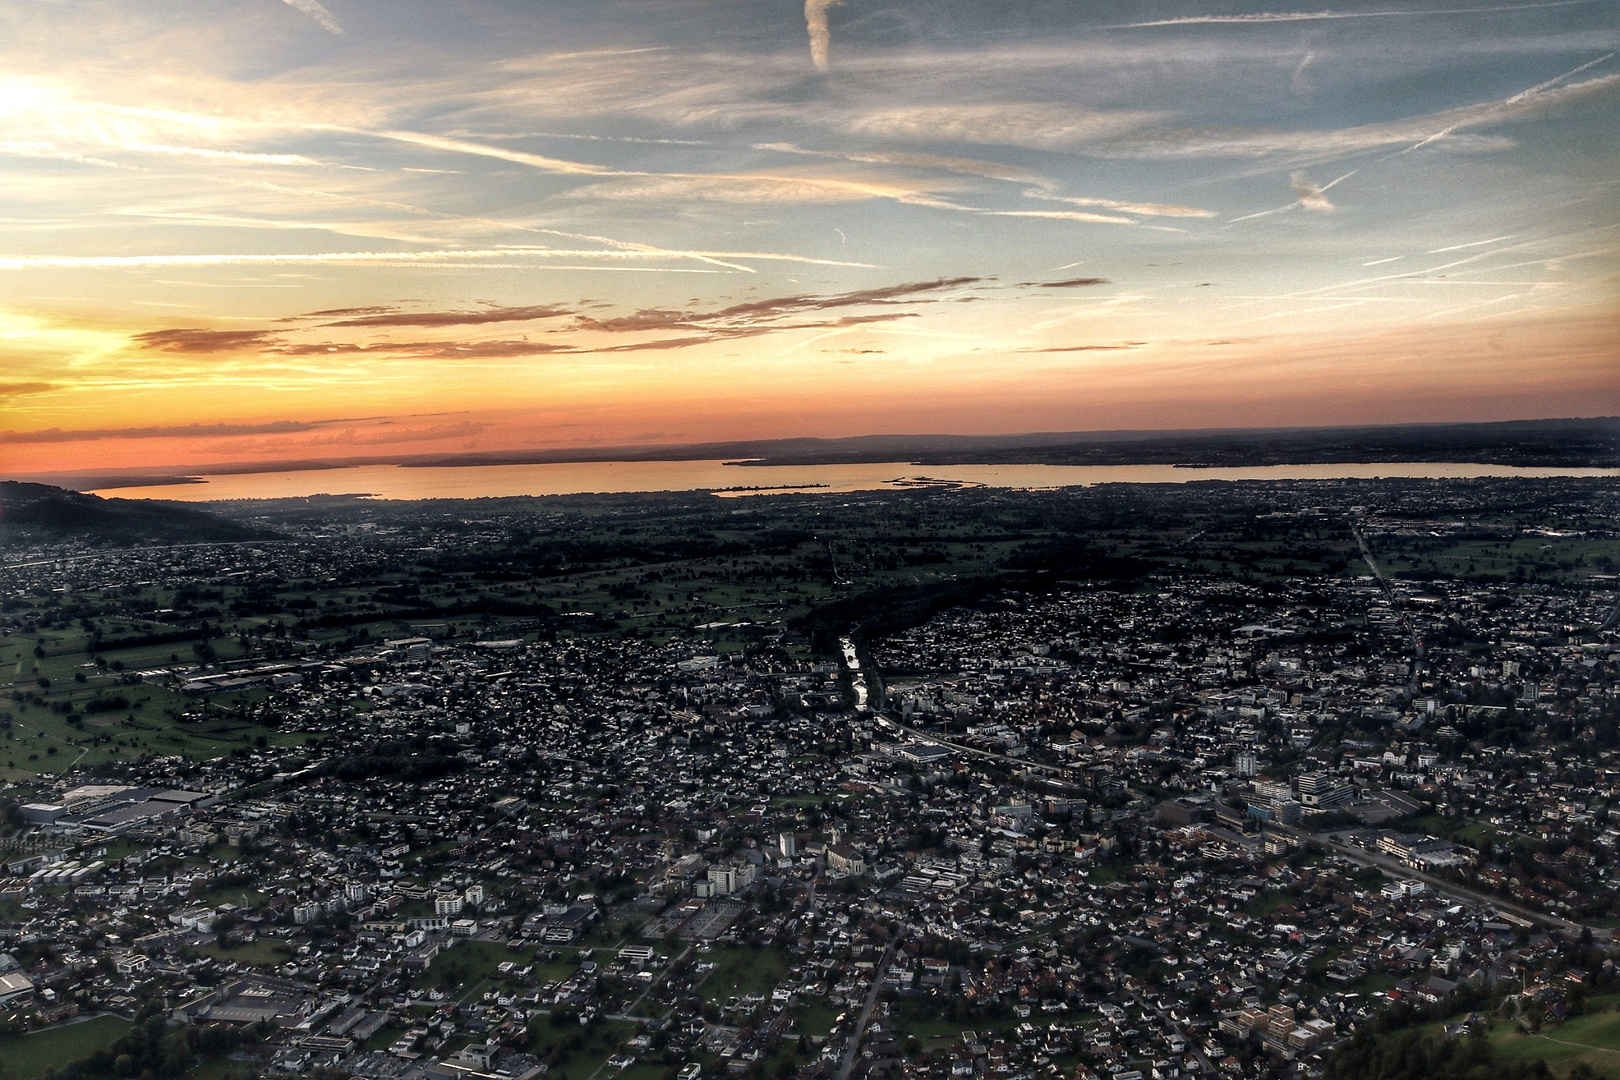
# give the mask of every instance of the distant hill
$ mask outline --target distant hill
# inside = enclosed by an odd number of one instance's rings
[[[161,502],[103,498],[47,485],[0,480],[0,542],[77,540],[111,546],[126,546],[141,543],[198,543],[260,539],[271,535],[240,525],[218,515]]]
[[[759,465],[803,465],[906,461],[922,465],[997,464],[1107,465],[1154,464],[1231,467],[1313,463],[1470,462],[1518,466],[1620,468],[1620,417],[1525,421],[1310,428],[1063,432],[976,436],[928,434],[786,439],[675,446],[485,453],[409,458],[398,463],[409,466],[459,466],[613,460],[741,459]]]

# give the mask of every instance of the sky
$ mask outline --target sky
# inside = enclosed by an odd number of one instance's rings
[[[1319,425],[1610,415],[1620,412],[1620,0],[1485,3],[1358,0],[1316,5],[1068,0],[457,0],[15,0],[0,6],[0,474],[880,433],[962,433]]]

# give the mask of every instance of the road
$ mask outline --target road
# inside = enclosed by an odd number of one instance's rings
[[[649,984],[645,990],[619,1015],[609,1017],[609,1019],[621,1019],[642,1022],[645,1018],[635,1016],[635,1011],[651,992],[666,979],[669,973],[677,968],[692,952],[693,946],[689,945],[672,960],[668,962],[660,973]]]
[[[1200,1046],[1196,1041],[1189,1037],[1185,1029],[1180,1023],[1170,1016],[1168,1011],[1161,1006],[1155,1006],[1155,1010],[1161,1018],[1186,1044],[1189,1050],[1193,1053],[1201,1068],[1206,1075],[1214,1075],[1217,1071],[1215,1067],[1205,1054]]]
[[[1348,522],[1360,549],[1363,560],[1374,575],[1392,608],[1397,607],[1398,599],[1391,584],[1374,560],[1368,544],[1358,522],[1353,519]],[[1411,666],[1411,675],[1408,685],[1408,695],[1415,696],[1421,684],[1420,669],[1425,654],[1422,642],[1411,626],[1410,620],[1404,611],[1399,611],[1401,626],[1407,632],[1412,648],[1414,660]]]
[[[893,954],[894,945],[887,946],[874,972],[871,987],[854,1029],[851,1035],[839,1068],[835,1076],[835,1080],[848,1080],[863,1037]]]

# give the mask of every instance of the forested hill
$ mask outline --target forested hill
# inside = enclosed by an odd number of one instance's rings
[[[77,540],[111,546],[125,546],[143,543],[198,543],[260,539],[270,535],[211,513],[160,502],[103,498],[46,485],[0,480],[0,542]]]

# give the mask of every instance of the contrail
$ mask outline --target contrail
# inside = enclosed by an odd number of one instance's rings
[[[286,3],[307,16],[333,35],[341,35],[345,32],[330,11],[318,0],[285,0]]]
[[[841,0],[805,0],[805,15],[810,42],[812,60],[817,69],[824,71],[828,69],[830,37],[827,19],[827,10],[841,2]]]
[[[1616,56],[1616,52],[1610,52],[1553,78],[1518,93],[1492,106],[1489,112],[1494,112],[1506,107],[1520,104],[1552,89],[1562,82],[1608,61]],[[1390,157],[1400,156],[1419,149],[1449,135],[1464,123],[1459,122],[1434,133]]]
[[[1352,170],[1319,187],[1308,180],[1303,172],[1295,172],[1291,178],[1292,191],[1298,196],[1296,201],[1281,207],[1231,219],[1222,228],[1241,222],[1268,216],[1301,207],[1322,210],[1332,210],[1333,206],[1325,196],[1325,192],[1354,175],[1360,170]]]
[[[1228,15],[1191,16],[1109,26],[1104,29],[1120,29],[1188,25],[1239,24],[1256,24],[1284,22],[1466,14],[1530,10],[1588,4],[1595,0],[1549,0],[1542,2],[1480,7],[1425,10],[1382,10],[1362,12],[1344,12],[1328,10],[1313,12],[1281,12]]]

